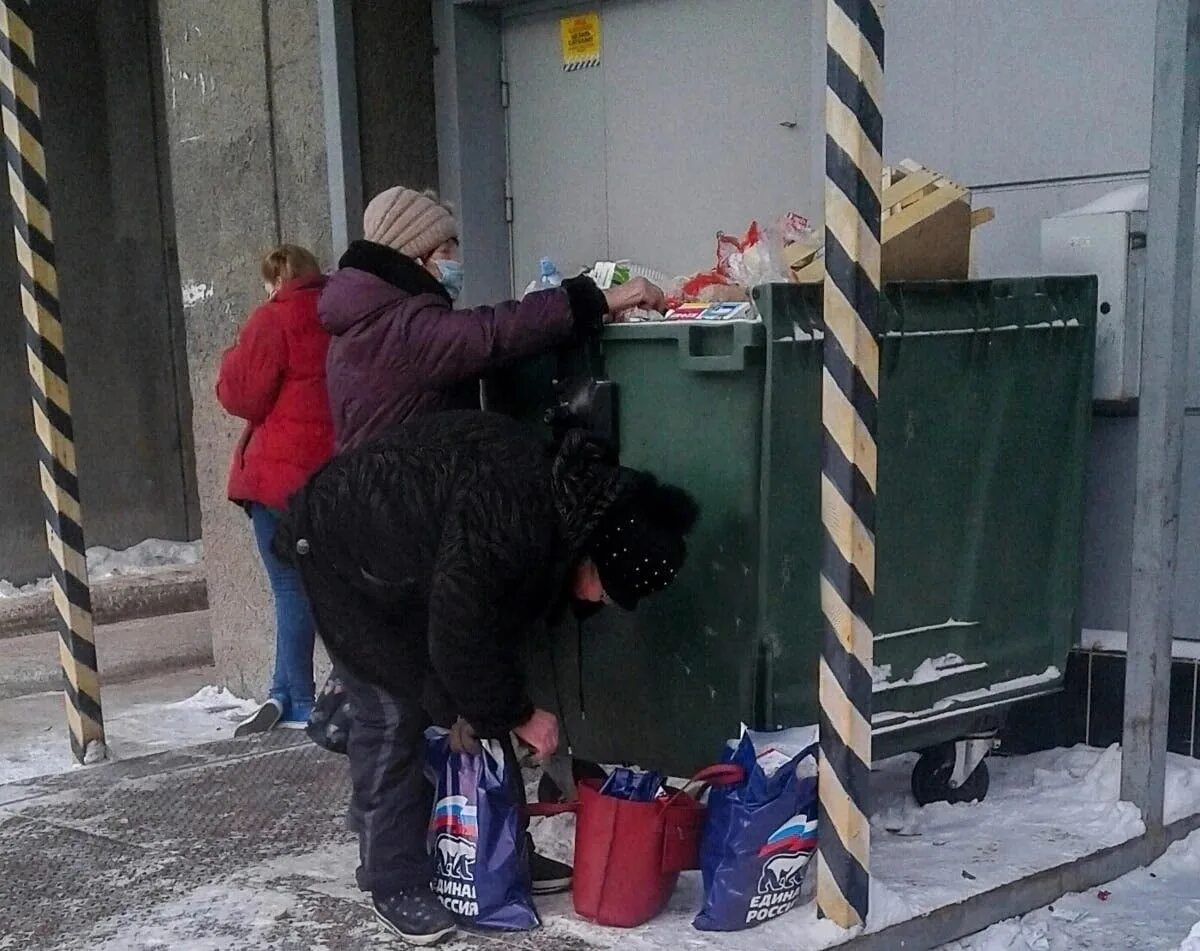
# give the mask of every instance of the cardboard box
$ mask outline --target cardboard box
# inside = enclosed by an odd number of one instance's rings
[[[970,275],[971,230],[995,217],[992,208],[972,211],[969,192],[943,175],[906,159],[898,165],[884,169],[881,232],[881,268],[883,281],[920,280],[966,280]],[[797,282],[819,282],[825,278],[822,259],[811,257],[791,266]]]

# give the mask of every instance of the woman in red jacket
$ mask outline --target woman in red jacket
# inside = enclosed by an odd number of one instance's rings
[[[271,550],[271,541],[289,497],[333,455],[333,432],[325,382],[325,369],[329,338],[317,318],[317,301],[325,281],[315,258],[307,249],[285,244],[263,258],[262,275],[269,299],[252,313],[236,344],[223,354],[217,386],[217,398],[228,412],[248,422],[234,455],[229,480],[228,497],[248,510],[273,593],[276,616],[275,667],[267,702],[237,729],[235,736],[264,732],[277,724],[302,729],[311,714],[314,696],[313,660],[314,622],[297,570],[279,560]]]

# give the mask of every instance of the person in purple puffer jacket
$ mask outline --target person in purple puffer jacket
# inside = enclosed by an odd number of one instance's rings
[[[560,288],[531,293],[522,300],[460,310],[453,307],[463,285],[457,222],[451,210],[433,194],[396,186],[378,194],[364,212],[364,240],[352,242],[320,296],[319,317],[332,338],[327,360],[327,383],[338,451],[355,448],[384,434],[413,416],[443,410],[479,408],[479,380],[484,374],[521,358],[552,350],[575,339],[599,332],[608,316],[634,307],[663,309],[662,290],[641,278],[602,293],[588,277],[568,278]]]

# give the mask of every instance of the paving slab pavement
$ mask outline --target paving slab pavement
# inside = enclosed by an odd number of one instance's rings
[[[65,951],[82,947],[104,951],[135,951],[181,947],[227,951],[238,949],[350,949],[400,946],[382,934],[363,896],[352,886],[357,847],[343,824],[349,786],[345,759],[319,750],[298,733],[280,731],[250,740],[231,740],[0,786],[0,950]],[[449,951],[583,951],[596,946],[560,931],[510,935],[469,936],[443,946]]]

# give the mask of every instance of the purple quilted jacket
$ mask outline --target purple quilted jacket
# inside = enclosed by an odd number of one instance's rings
[[[592,282],[526,295],[525,300],[456,311],[435,279],[407,257],[368,242],[355,242],[327,283],[319,301],[319,319],[332,337],[327,360],[327,385],[338,451],[353,448],[380,436],[412,416],[444,410],[478,408],[478,382],[482,374],[514,360],[552,349],[602,323],[605,301]]]

